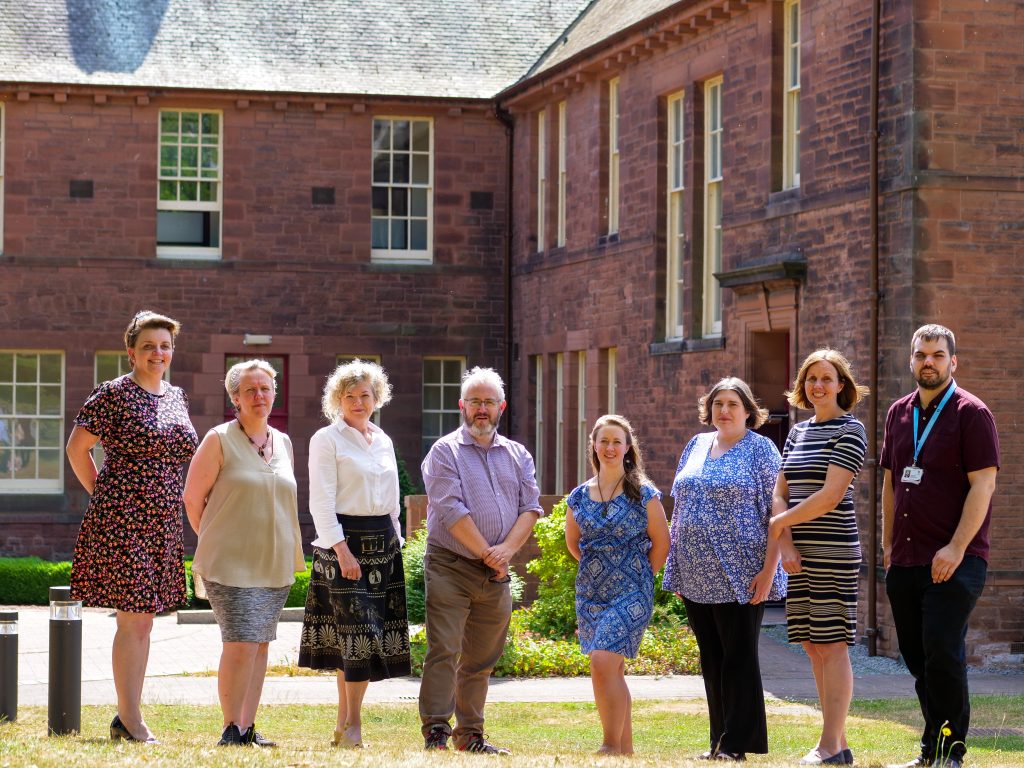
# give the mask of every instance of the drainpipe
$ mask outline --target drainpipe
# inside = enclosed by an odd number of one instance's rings
[[[505,128],[507,149],[506,170],[506,222],[504,242],[504,296],[506,321],[505,330],[505,353],[504,368],[510,391],[514,391],[515,386],[512,380],[513,322],[512,283],[512,247],[513,201],[512,197],[513,185],[513,156],[514,120],[509,112],[496,104],[495,115]],[[513,418],[514,408],[506,408],[505,435],[513,435]]]
[[[869,171],[869,216],[871,272],[870,289],[870,342],[869,359],[871,363],[870,387],[871,391],[868,433],[868,454],[867,458],[870,502],[869,514],[870,526],[868,568],[868,610],[866,635],[870,657],[877,655],[878,628],[877,623],[877,608],[878,530],[879,526],[877,441],[879,396],[879,335],[880,319],[878,195],[879,191],[878,148],[879,128],[878,123],[879,75],[880,0],[873,0],[872,5],[869,144],[870,148]]]

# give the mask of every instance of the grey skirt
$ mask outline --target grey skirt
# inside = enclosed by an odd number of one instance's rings
[[[277,624],[291,587],[270,588],[258,587],[246,588],[223,585],[204,579],[208,598],[221,631],[222,642],[266,643],[276,639]]]

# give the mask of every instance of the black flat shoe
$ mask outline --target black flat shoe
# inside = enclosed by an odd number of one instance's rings
[[[242,733],[244,743],[254,745],[258,747],[273,748],[278,746],[276,742],[265,737],[255,730],[255,723]]]
[[[235,723],[230,723],[224,730],[221,738],[218,742],[217,746],[248,746],[249,742],[245,741],[243,734]]]
[[[115,741],[120,740],[150,744],[154,744],[159,743],[155,737],[150,737],[144,740],[134,737],[129,730],[125,727],[118,714],[113,719],[110,725],[110,740]]]

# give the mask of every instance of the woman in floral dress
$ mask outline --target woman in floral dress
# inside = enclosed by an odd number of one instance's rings
[[[698,759],[744,761],[747,753],[768,752],[767,722],[758,651],[765,600],[778,600],[786,595],[786,576],[780,565],[779,543],[768,539],[774,484],[782,460],[773,442],[753,431],[767,421],[768,411],[759,407],[748,385],[738,377],[723,378],[699,399],[699,420],[715,430],[696,434],[683,449],[672,489],[674,501],[670,550],[662,587],[683,597],[689,623],[698,643],[709,712],[710,746]]]
[[[186,597],[182,533],[182,468],[196,450],[197,437],[188,416],[188,399],[182,390],[162,380],[173,356],[174,342],[180,326],[175,320],[146,310],[133,317],[124,337],[132,372],[96,387],[78,414],[66,450],[73,471],[91,497],[75,546],[71,582],[72,596],[88,606],[108,607],[117,610],[117,627],[112,650],[113,673],[119,709],[110,726],[110,738],[154,743],[155,739],[142,717],[141,701],[154,615],[183,603]],[[104,450],[104,464],[98,472],[90,450],[99,442]]]
[[[659,490],[645,477],[640,450],[629,422],[623,416],[605,415],[598,419],[590,437],[590,457],[595,476],[569,493],[565,537],[570,552],[580,562],[576,585],[576,606],[581,652],[590,656],[592,683],[603,732],[603,741],[598,753],[632,755],[631,697],[625,679],[625,658],[634,658],[653,612],[654,575],[662,568],[669,550],[669,532]]]

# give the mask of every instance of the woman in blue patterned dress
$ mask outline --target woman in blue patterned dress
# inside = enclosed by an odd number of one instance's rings
[[[689,624],[697,639],[709,709],[710,743],[699,759],[744,760],[747,752],[764,754],[768,751],[766,716],[758,655],[758,643],[765,602],[786,596],[786,577],[780,566],[778,541],[768,541],[768,525],[772,508],[772,493],[781,463],[779,452],[770,439],[751,431],[767,421],[768,411],[759,408],[749,386],[739,378],[724,378],[699,400],[699,421],[716,429],[693,437],[682,452],[672,490],[674,501],[670,550],[662,587],[684,597]]]
[[[576,586],[576,606],[581,652],[590,656],[592,682],[604,738],[598,753],[632,755],[631,698],[625,679],[625,657],[634,658],[653,611],[654,575],[663,567],[668,549],[668,528],[658,489],[645,477],[640,450],[629,422],[623,416],[605,415],[598,419],[591,433],[589,451],[595,476],[572,491],[567,499],[566,540],[569,550],[580,563]]]
[[[774,492],[770,537],[782,541],[784,569],[790,574],[787,607],[788,641],[801,643],[810,659],[823,715],[823,728],[818,744],[799,761],[805,765],[854,763],[845,734],[845,723],[853,692],[853,675],[847,648],[855,641],[857,592],[861,555],[853,498],[853,481],[865,460],[866,430],[849,412],[869,391],[854,381],[849,361],[834,349],[818,349],[804,360],[788,398],[792,406],[814,410],[814,417],[792,427],[783,452],[783,465]]]

